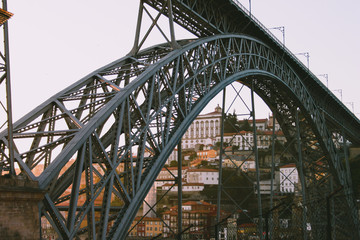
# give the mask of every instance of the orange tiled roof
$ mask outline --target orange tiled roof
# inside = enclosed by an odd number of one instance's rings
[[[291,164],[284,165],[279,168],[295,168],[296,167],[295,163],[289,163]]]
[[[214,169],[189,169],[188,172],[218,172],[218,170]]]

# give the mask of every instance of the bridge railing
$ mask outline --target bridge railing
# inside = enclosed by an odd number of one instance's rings
[[[294,58],[299,65],[306,70],[307,68],[285,45],[267,28],[252,14],[251,13],[247,8],[238,1],[240,0],[229,0],[231,1],[239,7],[242,11],[248,15],[250,19],[251,19],[274,41],[279,45],[279,47],[284,49],[288,54]],[[312,74],[315,79],[318,80],[316,76]]]
[[[292,57],[295,62],[305,71],[307,71],[310,76],[330,95],[333,96],[334,100],[340,105],[342,105],[349,114],[355,118],[357,117],[338,99],[322,82],[321,82],[316,75],[312,73],[308,67],[302,62],[299,60],[297,56],[293,53],[285,46],[283,42],[282,42],[267,28],[243,5],[238,1],[240,0],[229,0],[231,1],[241,9],[244,13],[248,15],[248,17],[264,31],[270,38],[291,57]]]

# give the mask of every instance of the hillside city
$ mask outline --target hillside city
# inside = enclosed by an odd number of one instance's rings
[[[181,167],[182,221],[183,239],[211,239],[215,231],[217,212],[217,196],[219,180],[219,162],[222,161],[222,181],[228,194],[221,197],[221,206],[220,217],[222,221],[222,233],[229,239],[250,239],[257,231],[256,225],[249,216],[256,216],[258,212],[256,201],[259,193],[262,199],[282,199],[286,197],[296,198],[296,196],[301,194],[301,190],[295,158],[284,150],[286,139],[278,124],[270,114],[268,118],[252,120],[246,119],[239,120],[235,113],[226,115],[224,124],[223,151],[221,151],[221,136],[220,129],[222,110],[218,105],[213,112],[199,115],[184,134],[181,143],[182,152]],[[178,155],[178,149],[175,148],[165,163],[132,224],[129,232],[128,239],[176,238],[178,222]],[[296,221],[293,212],[285,216],[278,217],[274,227],[283,228],[283,232],[292,231],[291,223]],[[55,239],[56,235],[47,221],[43,221],[44,236],[48,239]],[[255,156],[253,149],[254,139],[257,139],[257,144],[259,164],[259,189],[257,185],[257,176]],[[121,206],[121,202],[114,195],[111,200],[114,207]],[[102,196],[95,201],[99,207],[102,203]],[[67,206],[69,201],[64,201],[57,206]],[[69,196],[71,192],[71,187],[63,194]],[[86,201],[80,197],[79,202]],[[254,129],[256,129],[256,138],[254,136]],[[271,149],[275,150],[273,157]],[[68,163],[69,167],[73,162],[72,161]],[[80,183],[85,186],[85,182]]]
[[[220,144],[221,138],[220,129],[222,110],[218,105],[213,112],[199,115],[184,134],[181,144],[182,150],[182,188],[183,202],[182,207],[183,229],[189,228],[183,235],[185,239],[209,239],[211,233],[215,231],[216,213],[216,195],[219,179]],[[178,209],[177,202],[178,186],[176,182],[178,174],[178,153],[177,147],[169,157],[165,165],[158,176],[144,203],[132,225],[129,238],[161,236],[166,238],[173,236],[177,233]],[[255,199],[257,192],[256,187],[256,169],[255,156],[252,149],[254,144],[253,127],[253,120],[238,120],[236,113],[226,115],[223,140],[225,149],[222,160],[223,178],[228,176],[232,178],[228,183],[235,185],[244,185],[243,190],[235,189],[230,193],[235,197],[242,198],[250,194],[250,199]],[[277,122],[273,125],[273,119],[271,115],[265,119],[256,119],[255,124],[257,139],[257,147],[262,154],[260,166],[261,175],[265,177],[260,182],[260,194],[269,197],[272,190],[274,194],[283,195],[295,194],[298,190],[298,173],[294,162],[290,162],[286,154],[278,155],[273,167],[278,169],[271,180],[270,175],[272,164],[271,155],[272,137],[275,133],[277,145],[284,145],[286,140]],[[255,224],[245,219],[241,222],[241,215],[245,215],[250,211],[256,211],[256,207],[251,205],[250,200],[247,209],[232,211],[231,204],[225,205],[221,212],[221,218],[226,219],[228,223],[226,229],[228,238],[232,234],[235,240],[237,235],[251,236],[256,231]],[[156,203],[163,193],[167,193],[160,203]],[[286,220],[282,223],[286,227]]]

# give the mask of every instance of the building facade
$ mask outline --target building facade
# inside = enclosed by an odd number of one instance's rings
[[[297,185],[298,187],[299,179],[298,172],[295,164],[291,163],[293,164],[288,164],[280,167],[280,185],[279,183],[281,193],[293,193],[299,189],[296,189]]]
[[[213,139],[218,135],[220,135],[220,128],[222,109],[218,105],[213,112],[205,114],[199,115],[193,122],[188,129],[184,135],[182,139],[182,149],[195,149],[196,145],[201,145],[201,144],[205,145],[213,143]]]
[[[129,237],[140,237],[145,239],[147,237],[154,237],[159,236],[162,234],[163,230],[163,223],[161,219],[160,218],[150,217],[143,217],[137,216],[132,223],[130,230]]]
[[[213,230],[211,225],[214,221],[216,216],[216,205],[203,201],[191,201],[183,203],[182,208],[182,229],[190,228],[183,236],[184,239],[210,239],[210,231]],[[163,212],[163,218],[166,224],[164,227],[163,237],[172,237],[172,233],[177,233],[178,219],[178,214],[177,210],[178,206],[174,206],[168,211]]]
[[[189,169],[188,168],[186,181],[189,183],[201,183],[205,185],[214,185],[218,184],[219,177],[219,173],[217,169]]]

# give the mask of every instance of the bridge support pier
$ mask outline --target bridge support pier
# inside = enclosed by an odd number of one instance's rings
[[[0,211],[1,215],[0,220],[0,232],[1,234],[0,239],[22,239],[20,240],[40,239],[41,234],[40,231],[40,225],[39,204],[45,195],[38,187],[38,183],[18,176],[13,177],[0,177]]]

